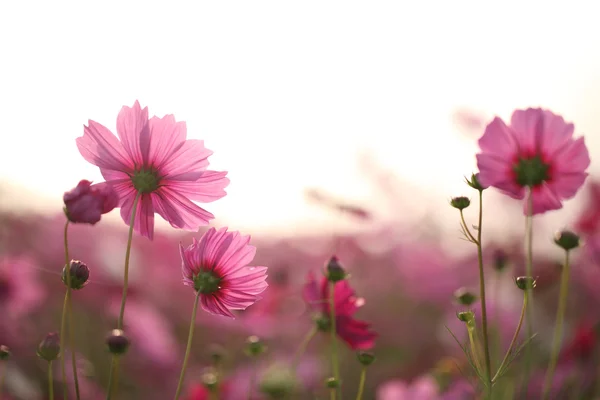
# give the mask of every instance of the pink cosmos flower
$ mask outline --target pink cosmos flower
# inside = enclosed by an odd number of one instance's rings
[[[84,135],[77,139],[77,146],[82,156],[89,162],[99,167],[107,183],[112,184],[120,198],[121,216],[128,226],[137,192],[142,194],[136,207],[134,230],[152,240],[154,229],[154,212],[158,213],[174,227],[192,231],[214,219],[213,214],[195,205],[192,201],[210,202],[225,196],[224,188],[228,185],[227,173],[205,170],[209,164],[208,159],[212,152],[204,147],[203,140],[186,140],[186,126],[184,122],[176,122],[172,115],[167,115],[163,118],[153,117],[149,119],[147,108],[141,109],[140,104],[136,101],[132,108],[124,106],[117,117],[117,127],[118,139],[104,126],[92,120],[84,128]]]
[[[228,232],[226,227],[219,229],[211,228],[197,241],[194,237],[192,245],[185,248],[180,244],[180,252],[182,260],[183,283],[193,288],[200,293],[200,300],[202,308],[209,313],[235,318],[230,310],[244,310],[261,298],[259,296],[267,287],[267,267],[253,267],[247,266],[255,256],[256,248],[248,244],[251,236],[243,236],[238,232]]]
[[[356,320],[353,316],[364,303],[364,299],[356,297],[354,291],[346,280],[342,280],[335,283],[334,299],[336,330],[337,335],[344,341],[354,350],[367,350],[372,348],[378,335],[376,333],[369,330],[370,324],[362,321]],[[329,282],[325,276],[318,283],[313,272],[310,272],[306,283],[303,289],[303,296],[305,301],[312,310],[317,313],[317,324],[321,330],[329,330],[330,309],[329,302]]]
[[[104,182],[93,186],[90,181],[85,180],[81,180],[75,188],[68,192],[64,193],[63,200],[65,204],[65,212],[69,220],[74,223],[87,223],[93,225],[101,220],[101,214],[106,214],[118,206],[119,201],[119,197],[112,187],[112,186]]]
[[[588,180],[588,185],[587,204],[582,210],[575,225],[577,232],[586,235],[592,235],[597,232],[600,225],[600,182],[596,181],[590,182]]]
[[[497,116],[486,128],[484,135],[478,140],[482,152],[476,155],[480,171],[479,180],[484,185],[496,187],[506,194],[516,199],[524,199],[527,187],[531,188],[533,197],[533,215],[562,208],[561,201],[573,197],[584,182],[587,176],[586,170],[591,162],[583,137],[577,139],[573,139],[574,125],[565,122],[563,118],[546,110],[530,108],[526,110],[514,110],[509,127]],[[528,213],[526,203],[523,212]]]

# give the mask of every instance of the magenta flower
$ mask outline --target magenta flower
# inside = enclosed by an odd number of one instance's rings
[[[354,291],[346,280],[335,282],[334,300],[336,331],[337,335],[354,350],[367,350],[372,348],[378,335],[376,333],[369,330],[371,324],[354,319],[354,315],[364,303],[364,299],[356,297]],[[316,315],[317,326],[322,330],[326,331],[330,329],[329,283],[326,277],[323,277],[320,282],[317,282],[314,273],[310,272],[303,289],[303,296],[305,301],[311,309]]]
[[[526,110],[515,110],[509,127],[500,118],[496,118],[487,126],[484,134],[478,142],[482,152],[476,155],[480,171],[479,178],[482,185],[496,187],[506,194],[516,199],[524,199],[527,186],[533,190],[533,214],[562,208],[561,201],[573,197],[585,181],[590,160],[583,138],[573,139],[574,125],[565,122],[563,118],[546,110],[530,108]],[[527,203],[524,210],[527,215]]]
[[[136,208],[134,227],[135,231],[152,240],[154,229],[154,212],[158,213],[174,227],[193,231],[206,224],[215,217],[211,213],[199,207],[191,201],[210,202],[225,196],[224,188],[228,185],[227,173],[205,170],[209,164],[208,159],[212,152],[204,147],[203,140],[186,140],[187,129],[184,122],[176,122],[172,115],[167,115],[163,118],[153,117],[149,120],[147,107],[142,110],[137,100],[131,109],[124,106],[117,117],[117,131],[120,141],[103,125],[90,120],[84,128],[84,135],[77,139],[77,146],[82,156],[89,162],[99,167],[106,181],[113,185],[120,198],[121,215],[125,223],[129,225],[134,201],[137,193],[142,193]]]
[[[226,227],[219,229],[211,228],[197,241],[194,237],[192,245],[185,248],[180,244],[180,252],[182,260],[183,283],[193,288],[200,293],[200,300],[202,308],[209,313],[227,316],[233,318],[232,310],[244,310],[261,298],[259,296],[267,287],[267,267],[253,267],[247,266],[255,256],[256,248],[248,244],[251,236],[243,236],[238,232],[228,232]]]
[[[87,223],[93,225],[100,221],[102,214],[106,214],[118,206],[119,201],[119,197],[112,187],[112,186],[106,183],[101,183],[92,185],[90,181],[85,180],[81,180],[75,188],[64,194],[63,199],[65,206],[65,213],[70,222],[77,223]]]

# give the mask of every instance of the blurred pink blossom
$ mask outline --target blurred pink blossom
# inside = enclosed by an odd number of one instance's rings
[[[83,223],[94,224],[100,221],[102,215],[111,211],[119,204],[119,197],[110,184],[103,183],[92,185],[90,181],[85,180],[81,180],[75,188],[64,194],[63,199],[65,206],[65,212],[70,222],[77,223]]]

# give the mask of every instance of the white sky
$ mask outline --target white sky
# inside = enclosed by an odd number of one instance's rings
[[[325,214],[304,200],[303,191],[306,186],[324,188],[331,193],[375,205],[379,203],[357,166],[358,155],[371,152],[381,164],[430,194],[423,204],[443,204],[450,196],[466,192],[461,177],[475,169],[475,142],[459,136],[452,124],[452,112],[462,107],[507,117],[514,108],[542,105],[575,122],[578,133],[585,133],[592,155],[598,155],[600,121],[597,115],[600,84],[600,34],[596,6],[590,1],[568,2],[514,1],[492,2],[470,1],[274,1],[155,2],[109,1],[5,1],[0,4],[0,179],[29,188],[49,208],[59,208],[62,193],[83,178],[101,180],[98,170],[81,158],[74,144],[88,118],[114,129],[121,105],[132,105],[136,98],[155,115],[173,114],[188,125],[188,137],[202,139],[215,154],[211,158],[213,169],[228,170],[232,182],[226,197],[205,207],[224,220],[241,227],[298,227],[326,223]],[[14,191],[9,196],[20,201],[24,198]]]

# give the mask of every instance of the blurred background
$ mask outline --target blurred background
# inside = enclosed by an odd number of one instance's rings
[[[81,179],[102,181],[99,170],[80,156],[75,144],[89,118],[114,130],[119,109],[138,100],[154,115],[173,114],[188,125],[188,138],[202,139],[211,151],[211,169],[228,171],[231,181],[226,198],[204,206],[217,216],[212,226],[227,226],[251,234],[258,252],[255,264],[270,267],[269,287],[264,299],[232,321],[203,314],[198,317],[198,333],[187,384],[190,399],[202,399],[202,371],[211,365],[212,344],[225,348],[225,378],[234,399],[246,397],[251,374],[268,375],[274,364],[288,361],[312,322],[300,295],[308,271],[318,271],[334,253],[352,275],[350,283],[366,303],[358,315],[380,335],[374,350],[379,359],[369,371],[366,398],[403,399],[382,393],[387,382],[402,388],[433,376],[441,396],[465,379],[457,365],[469,372],[464,357],[443,326],[455,323],[453,292],[461,286],[477,287],[475,246],[461,239],[457,214],[447,203],[453,195],[475,196],[462,178],[476,171],[477,139],[493,116],[508,118],[515,108],[545,107],[575,123],[576,135],[584,135],[592,158],[588,183],[564,208],[535,219],[535,252],[540,274],[539,346],[542,357],[550,339],[556,304],[557,262],[562,257],[551,241],[554,230],[592,223],[586,247],[578,253],[579,271],[565,340],[580,345],[580,334],[600,320],[589,308],[598,300],[594,213],[599,191],[593,185],[598,172],[599,144],[600,37],[593,5],[585,1],[562,3],[505,1],[501,4],[474,2],[266,2],[60,2],[25,1],[0,4],[0,114],[3,122],[0,151],[0,201],[3,265],[0,271],[0,342],[14,349],[3,390],[14,400],[46,398],[45,365],[35,357],[35,346],[48,331],[58,330],[62,298],[62,195]],[[182,289],[177,245],[200,235],[176,231],[157,217],[157,235],[153,243],[139,236],[134,239],[131,298],[127,311],[133,347],[125,363],[121,398],[165,399],[173,393],[185,344],[193,294]],[[91,283],[75,296],[78,325],[76,350],[89,399],[103,398],[109,357],[103,346],[104,335],[113,327],[120,294],[126,228],[116,211],[94,227],[74,227],[70,253],[91,265]],[[486,193],[485,244],[492,307],[499,339],[512,336],[522,298],[511,281],[522,269],[523,218],[520,203],[489,189]],[[323,379],[328,376],[327,341],[316,339],[302,361],[300,398],[323,397]],[[248,335],[260,335],[271,349],[258,364],[250,363],[241,350]],[[345,350],[345,390],[354,393],[360,367],[351,350]],[[565,382],[572,378],[593,398],[593,389],[580,384],[590,378],[565,361]],[[466,216],[475,222],[476,206]]]

